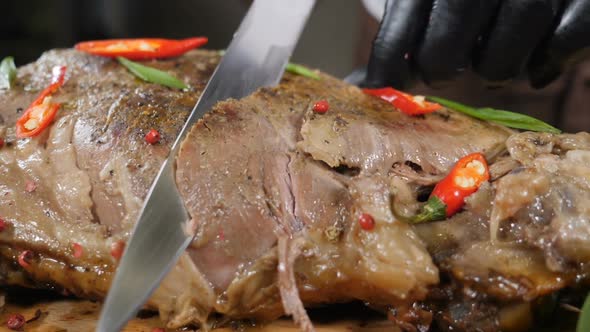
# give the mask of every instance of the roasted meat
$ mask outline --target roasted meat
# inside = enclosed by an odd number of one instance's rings
[[[590,252],[590,210],[585,206],[590,194],[590,136],[520,133],[447,110],[416,117],[407,116],[386,103],[325,74],[318,80],[286,73],[279,87],[262,89],[244,99],[219,102],[190,132],[177,155],[176,182],[191,217],[195,240],[147,304],[158,311],[171,328],[195,323],[205,327],[232,319],[270,320],[288,313],[305,331],[314,329],[304,309],[313,305],[359,300],[386,313],[404,329],[494,330],[528,326],[515,317],[530,315],[533,300],[584,280]],[[7,143],[0,150],[0,216],[8,225],[0,235],[0,280],[3,284],[56,289],[87,298],[104,298],[118,261],[111,251],[124,245],[155,174],[218,61],[218,52],[196,50],[176,59],[148,63],[167,71],[191,85],[186,92],[140,81],[114,61],[69,50],[53,50],[19,70],[15,88],[0,92],[0,134]],[[471,152],[483,152],[491,163],[492,181],[470,197],[464,210],[448,220],[418,225],[406,224],[403,217],[416,213],[432,188],[460,158]],[[34,139],[16,139],[14,127],[17,118],[49,80],[54,65],[67,65],[67,82],[53,98],[63,104],[52,126]],[[369,213],[376,222],[373,230],[362,230],[357,220],[362,213]],[[157,145],[146,144],[143,136],[154,127],[163,137]],[[313,112],[313,103],[325,99],[331,107],[325,115]],[[27,249],[32,254],[27,265],[19,264],[19,255]],[[74,243],[83,248],[82,255],[74,255]]]

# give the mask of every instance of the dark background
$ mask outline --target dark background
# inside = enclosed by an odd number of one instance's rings
[[[207,48],[221,49],[227,46],[250,2],[246,0],[169,0],[165,1],[145,0],[46,0],[3,1],[0,22],[0,58],[12,54],[18,66],[36,60],[43,51],[53,48],[71,47],[78,41],[96,39],[132,37],[161,37],[178,38],[203,35],[209,37]],[[590,63],[570,70],[558,81],[543,90],[532,90],[525,80],[517,81],[505,88],[490,90],[477,78],[468,74],[461,77],[453,87],[443,90],[431,90],[421,85],[415,86],[411,92],[443,96],[477,106],[488,106],[531,114],[568,131],[590,131]],[[293,57],[293,61],[303,63],[343,78],[355,68],[366,63],[371,42],[379,24],[367,14],[360,0],[320,0],[316,6]]]
[[[28,1],[9,1],[3,5],[3,19],[0,19],[0,57],[11,55],[15,57],[18,66],[35,60],[44,51],[51,48],[72,47],[77,41],[108,38],[147,37],[179,38],[202,35],[210,38],[207,48],[219,49],[227,47],[251,1],[241,0],[169,0],[165,1],[143,0],[60,0],[44,1],[30,0]],[[355,67],[362,19],[365,14],[360,0],[324,0],[318,2],[293,57],[294,61],[302,62],[339,76],[347,75]]]

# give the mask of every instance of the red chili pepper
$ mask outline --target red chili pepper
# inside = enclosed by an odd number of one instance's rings
[[[374,228],[375,224],[374,218],[369,214],[365,213],[363,213],[359,218],[359,223],[361,228],[364,230],[370,231],[371,230]]]
[[[72,246],[73,257],[76,258],[81,258],[83,254],[83,247],[78,243],[73,243]]]
[[[8,226],[5,220],[1,218],[0,219],[0,232],[3,232],[7,227]]]
[[[363,92],[370,95],[376,96],[390,103],[404,113],[410,115],[418,115],[430,113],[442,109],[442,106],[436,103],[426,101],[424,96],[414,96],[392,88],[387,86],[386,88],[374,89],[363,89]]]
[[[133,60],[139,60],[174,57],[182,55],[190,50],[201,46],[207,43],[208,39],[205,37],[196,37],[179,40],[152,38],[124,39],[117,39],[81,42],[75,45],[76,49],[90,54],[108,57],[115,57],[119,56]]]
[[[20,266],[26,269],[26,268],[30,267],[30,259],[31,259],[33,254],[32,253],[30,250],[24,250],[26,251],[21,252],[18,257],[18,262]]]
[[[1,148],[4,146],[4,142],[5,143],[3,138],[0,138],[0,148]]]
[[[51,102],[51,96],[64,84],[66,69],[65,65],[60,67],[54,67],[53,70],[54,77],[52,83],[45,89],[39,95],[17,121],[16,124],[16,136],[19,138],[33,137],[39,134],[47,127],[51,124],[61,104]]]
[[[165,332],[165,329],[163,328],[155,327],[157,328],[153,328],[151,332]]]
[[[118,242],[114,242],[111,246],[111,250],[110,252],[111,256],[118,260],[122,257],[124,250],[125,246],[125,242],[123,241],[116,241]]]
[[[25,317],[20,314],[11,314],[8,318],[7,323],[6,323],[8,328],[12,330],[17,330],[15,331],[21,330],[25,323]]]
[[[322,114],[326,113],[329,109],[329,103],[325,100],[321,100],[313,104],[313,111],[316,113]]]
[[[446,177],[436,185],[421,213],[414,217],[412,221],[416,223],[428,221],[441,220],[450,217],[459,211],[463,207],[465,198],[477,191],[482,184],[490,179],[489,169],[484,156],[480,153],[474,153],[461,158]]]
[[[145,136],[145,140],[147,143],[152,144],[152,145],[157,143],[160,141],[161,137],[160,133],[156,130],[155,129],[151,129]]]

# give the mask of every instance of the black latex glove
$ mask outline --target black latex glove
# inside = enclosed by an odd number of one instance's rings
[[[539,88],[545,86],[558,77],[565,68],[590,53],[590,0],[388,0],[380,29],[373,44],[365,85],[373,87],[390,85],[399,88],[407,87],[412,79],[419,77],[431,86],[440,87],[470,67],[492,85],[501,85],[526,71],[533,86]]]

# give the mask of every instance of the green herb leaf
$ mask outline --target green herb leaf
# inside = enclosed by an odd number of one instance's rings
[[[145,66],[122,57],[117,57],[117,60],[124,66],[132,73],[141,79],[145,81],[162,85],[173,88],[183,89],[187,89],[188,87],[185,83],[167,73],[151,67]]]
[[[588,295],[582,308],[580,315],[578,319],[576,331],[579,332],[586,332],[590,331],[590,295]]]
[[[0,88],[6,88],[10,89],[13,83],[16,78],[17,70],[14,61],[13,57],[5,57],[0,63]]]
[[[491,108],[475,108],[441,98],[437,97],[426,97],[430,100],[455,111],[468,115],[475,118],[492,122],[503,125],[507,127],[526,130],[554,133],[560,133],[562,131],[538,119],[522,114],[503,110],[499,110]]]
[[[299,75],[313,79],[318,80],[320,79],[320,76],[315,72],[303,66],[291,63],[288,63],[286,67],[286,71]]]

